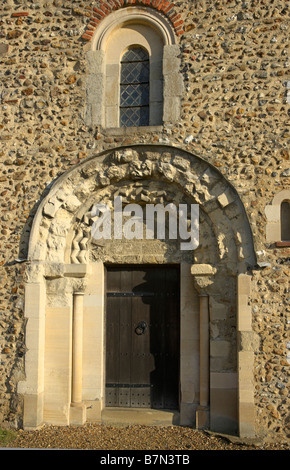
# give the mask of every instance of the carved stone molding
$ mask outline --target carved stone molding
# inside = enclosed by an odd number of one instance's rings
[[[236,191],[217,170],[199,157],[177,148],[155,145],[139,145],[132,147],[119,148],[105,152],[83,162],[59,178],[52,187],[49,194],[40,205],[32,228],[29,247],[29,260],[38,262],[68,264],[87,264],[89,260],[88,249],[92,219],[90,213],[92,205],[101,200],[113,200],[114,196],[122,194],[126,196],[126,191],[130,188],[130,198],[133,194],[136,202],[145,204],[152,191],[151,185],[156,183],[159,189],[163,188],[167,195],[171,192],[173,196],[181,193],[189,203],[198,204],[200,209],[201,234],[199,247],[193,254],[192,264],[210,264],[231,271],[234,276],[238,270],[243,271],[255,264],[255,253],[253,247],[251,230],[242,204]],[[209,273],[196,273],[195,278],[200,286],[210,283],[208,276],[212,279],[213,271]],[[164,201],[169,201],[167,196]]]
[[[191,268],[191,273],[193,277],[194,281],[194,285],[198,292],[202,295],[207,295],[206,292],[206,288],[207,288],[213,284],[213,277],[216,273],[217,269],[212,266],[208,264],[198,264],[196,265],[192,265]]]

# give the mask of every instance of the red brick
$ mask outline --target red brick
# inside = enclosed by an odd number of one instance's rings
[[[91,21],[98,22],[100,22],[102,18],[100,18],[98,14],[94,13],[93,14],[91,17]]]
[[[103,18],[106,16],[104,12],[96,8],[93,8],[93,11]]]
[[[108,0],[107,3],[111,11],[112,10],[113,10],[115,6],[114,2],[112,1],[114,0]]]
[[[106,15],[102,14],[102,15],[96,12],[93,13],[94,16],[93,16],[95,20],[101,21]]]
[[[30,14],[27,12],[16,12],[12,14],[12,17],[22,17],[27,16]]]
[[[91,40],[91,36],[86,34],[85,32],[81,37],[83,37],[81,38],[87,41],[90,41]]]
[[[182,22],[182,25],[178,26],[175,28],[177,32],[178,31],[184,32],[184,27],[183,26],[184,22]],[[195,60],[194,56],[193,59],[194,60]]]
[[[171,2],[167,7],[164,7],[163,12],[163,13],[167,15],[173,8],[174,10],[174,6]]]
[[[174,28],[175,28],[180,25],[183,24],[183,20],[180,20],[180,21],[173,23]]]
[[[113,5],[112,9],[114,10],[119,9],[121,5],[115,0],[112,0]]]
[[[170,3],[169,1],[165,1],[165,4],[162,5],[162,11],[164,11]]]
[[[110,12],[110,9],[106,6],[108,5],[102,4],[101,3],[100,8],[107,16]]]
[[[98,25],[100,22],[100,20],[96,18],[91,18],[90,23],[91,24],[95,26],[99,26]]]
[[[113,0],[109,0],[108,4],[110,5],[110,10],[113,11],[117,8],[116,5],[116,4]]]
[[[158,6],[157,8],[159,11],[162,10],[163,7],[165,2],[167,1],[165,0],[161,0],[161,1]]]
[[[172,22],[177,20],[182,17],[181,16],[181,15],[174,12],[173,13],[169,15],[169,17]]]

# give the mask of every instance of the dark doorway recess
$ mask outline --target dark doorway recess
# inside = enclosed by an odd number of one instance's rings
[[[179,403],[180,317],[180,277],[179,266],[161,266],[107,267],[106,343],[106,407],[122,407],[164,409],[179,409]]]

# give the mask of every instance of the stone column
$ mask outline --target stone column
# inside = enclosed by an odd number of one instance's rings
[[[82,362],[83,340],[83,292],[75,292],[73,296],[73,334],[72,357],[72,405],[78,404],[82,402]]]
[[[200,296],[200,406],[204,408],[208,408],[209,404],[209,316],[208,297],[205,293]]]
[[[196,429],[205,429],[209,427],[209,399],[210,395],[209,388],[209,306],[208,295],[201,293],[199,299],[200,297],[200,388],[200,394],[199,405],[196,412]]]
[[[82,366],[83,344],[83,292],[75,292],[73,295],[73,312],[72,357],[72,392],[71,401],[70,424],[83,424],[85,421],[85,406],[82,402]]]
[[[209,343],[210,339],[209,330],[209,299],[206,288],[212,284],[211,277],[215,274],[216,270],[210,265],[192,265],[191,269],[191,273],[194,277],[194,284],[200,295],[200,398],[199,405],[196,412],[196,429],[205,429],[209,427],[210,384],[209,377],[210,372],[209,353]]]

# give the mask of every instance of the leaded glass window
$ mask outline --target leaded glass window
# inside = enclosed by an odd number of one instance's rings
[[[283,201],[281,204],[281,240],[284,241],[290,241],[290,201]]]
[[[122,127],[141,126],[149,125],[149,56],[146,50],[140,47],[135,47],[126,51],[122,58],[121,63],[120,101],[120,124]]]

